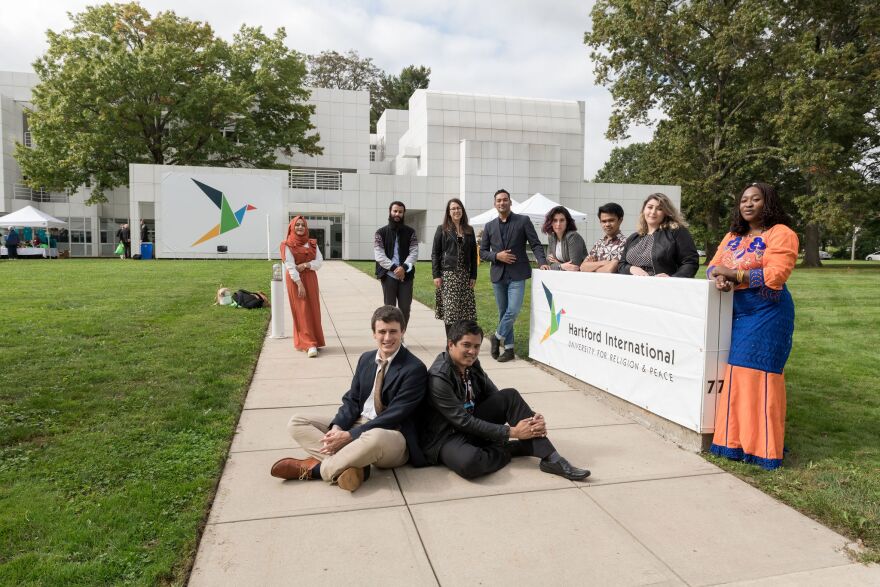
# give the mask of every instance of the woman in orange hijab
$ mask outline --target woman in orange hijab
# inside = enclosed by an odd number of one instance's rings
[[[280,254],[286,268],[285,280],[291,310],[293,317],[294,345],[297,350],[306,351],[311,359],[318,356],[318,347],[324,347],[325,343],[321,323],[319,288],[316,272],[321,266],[323,259],[315,239],[310,239],[307,222],[303,216],[296,216],[290,221],[286,239],[281,243]]]

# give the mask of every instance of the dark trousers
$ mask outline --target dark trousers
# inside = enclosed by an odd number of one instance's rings
[[[16,244],[11,245],[7,244],[7,254],[9,259],[18,259],[18,250],[17,252],[18,245]]]
[[[414,279],[400,281],[395,278],[386,275],[381,278],[381,282],[384,296],[384,304],[398,307],[402,312],[406,323],[408,323],[410,315],[413,293],[413,289]]]
[[[457,432],[440,449],[439,457],[441,462],[460,476],[467,479],[473,479],[499,470],[508,464],[512,456],[534,456],[542,458],[547,457],[555,451],[554,445],[545,437],[504,443],[491,441]],[[516,389],[503,389],[487,398],[475,407],[474,417],[498,424],[507,424],[514,426],[522,419],[530,418],[534,413]]]
[[[127,258],[131,258],[131,243],[132,242],[128,241],[127,242],[123,241],[124,251],[124,257]]]

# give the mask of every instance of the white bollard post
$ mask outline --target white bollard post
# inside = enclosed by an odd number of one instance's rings
[[[273,277],[270,290],[271,298],[271,329],[270,338],[286,338],[284,326],[285,318],[285,284],[282,273],[283,268],[279,263],[273,266]]]

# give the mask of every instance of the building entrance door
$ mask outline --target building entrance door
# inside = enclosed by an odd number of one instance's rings
[[[310,237],[316,240],[320,251],[323,258],[327,258],[326,251],[325,228],[310,228],[309,233]]]

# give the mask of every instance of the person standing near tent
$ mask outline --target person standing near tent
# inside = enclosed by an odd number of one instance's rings
[[[121,240],[123,244],[124,248],[124,258],[131,258],[131,234],[130,229],[128,223],[122,225],[121,234]]]
[[[496,331],[490,338],[490,355],[501,363],[514,360],[514,324],[523,304],[526,280],[531,277],[531,267],[526,251],[526,243],[530,245],[540,269],[548,269],[543,246],[540,242],[536,231],[528,216],[512,213],[510,193],[501,188],[494,194],[494,204],[499,216],[486,224],[480,243],[480,258],[491,263],[490,274],[499,314],[499,323]],[[502,343],[505,349],[501,354]]]
[[[476,321],[477,314],[474,288],[477,276],[477,263],[478,251],[473,229],[468,223],[467,213],[460,199],[452,198],[447,203],[443,223],[437,227],[432,248],[432,275],[436,293],[435,302],[435,317],[443,321],[448,335],[451,325],[463,319]]]
[[[317,244],[317,239],[310,239],[306,218],[297,215],[290,221],[286,239],[281,244],[281,257],[287,270],[285,278],[287,291],[294,324],[294,345],[297,350],[306,351],[310,359],[318,356],[318,348],[325,346],[321,320],[319,288],[316,272],[322,265],[323,258]]]
[[[11,228],[9,233],[6,238],[6,245],[8,257],[10,259],[17,259],[18,257],[17,249],[20,242],[20,238],[15,228]]]

